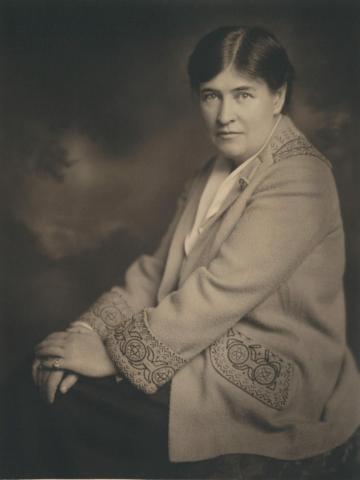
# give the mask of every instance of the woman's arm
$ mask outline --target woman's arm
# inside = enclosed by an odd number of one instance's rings
[[[196,175],[187,182],[182,193],[178,198],[176,212],[170,224],[157,249],[153,255],[142,255],[129,267],[125,275],[124,285],[121,287],[116,286],[101,296],[78,320],[87,323],[104,339],[113,329],[131,318],[134,313],[148,307],[153,307],[157,302],[157,294],[162,277],[168,253],[174,232],[185,207],[187,198],[193,185],[198,177]]]
[[[52,334],[44,339],[36,350],[36,357],[33,364],[33,372],[34,382],[39,386],[50,403],[54,401],[55,395],[59,385],[62,393],[66,393],[76,382],[79,374],[84,374],[84,368],[80,365],[81,359],[72,357],[66,360],[66,367],[64,361],[65,354],[69,357],[69,333],[88,333],[89,329],[94,331],[104,339],[112,330],[131,318],[134,312],[148,306],[155,305],[157,293],[168,251],[174,231],[185,206],[186,200],[194,179],[190,179],[187,183],[178,201],[175,215],[154,255],[142,255],[131,265],[126,273],[124,287],[115,287],[100,297],[90,308],[86,313],[70,325],[66,332],[61,332],[60,337]],[[64,375],[64,370],[53,370],[54,358],[58,355],[62,359],[62,367],[77,373],[68,373]],[[85,369],[87,375],[92,376],[97,375],[97,365],[90,361]],[[81,343],[87,338],[78,337],[77,341]],[[78,353],[82,348],[76,348]]]

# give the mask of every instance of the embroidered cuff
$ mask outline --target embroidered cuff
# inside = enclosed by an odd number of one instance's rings
[[[230,329],[227,334],[215,342],[210,348],[210,357],[214,368],[219,374],[231,383],[263,403],[277,410],[281,410],[286,407],[289,401],[289,394],[290,386],[293,374],[293,364],[282,357],[274,353],[264,346],[257,343],[234,329]]]
[[[123,327],[117,328],[107,337],[105,344],[112,359],[119,370],[138,388],[149,394],[155,393],[157,389],[169,381],[173,376],[186,362],[185,360],[167,346],[161,343],[150,331],[147,322],[147,314],[145,310],[134,315],[132,320],[128,321]]]
[[[104,341],[111,332],[122,324],[131,319],[134,312],[121,294],[117,289],[114,289],[104,294],[90,307],[90,309],[80,316],[78,320],[80,322],[84,322],[92,327]]]

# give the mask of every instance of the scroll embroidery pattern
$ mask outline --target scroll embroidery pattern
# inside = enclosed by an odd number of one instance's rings
[[[84,321],[91,325],[104,341],[109,334],[113,330],[123,323],[130,319],[134,313],[126,301],[116,288],[104,294],[91,306],[89,310],[82,315],[79,320]]]
[[[158,340],[150,331],[146,323],[146,310],[138,314],[134,315],[133,320],[127,322],[123,328],[117,328],[107,339],[105,343],[110,355],[117,366],[127,377],[133,384],[146,393],[155,393],[159,387],[165,384],[172,378],[176,371],[186,363],[184,359]]]
[[[234,329],[230,329],[226,334],[210,346],[210,356],[213,366],[217,372],[227,380],[247,393],[268,406],[278,410],[282,409],[287,406],[291,380],[293,373],[293,368],[292,364],[262,345],[256,343],[252,340]]]
[[[317,150],[309,143],[305,137],[301,136],[297,136],[286,141],[278,146],[275,140],[271,145],[273,151],[274,161],[277,162],[283,159],[296,156],[304,155],[309,156],[313,156],[318,158],[328,164],[328,160]],[[281,136],[280,138],[276,140],[281,140]]]

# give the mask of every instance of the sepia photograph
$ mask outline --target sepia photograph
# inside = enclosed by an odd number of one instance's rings
[[[360,185],[359,148],[360,116],[360,2],[347,0],[0,0],[0,479],[127,479],[358,480],[360,476]]]

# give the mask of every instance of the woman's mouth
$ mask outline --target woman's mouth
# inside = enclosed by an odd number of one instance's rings
[[[230,131],[218,131],[216,134],[216,136],[221,138],[224,139],[230,139],[238,136],[242,134],[242,132]]]

